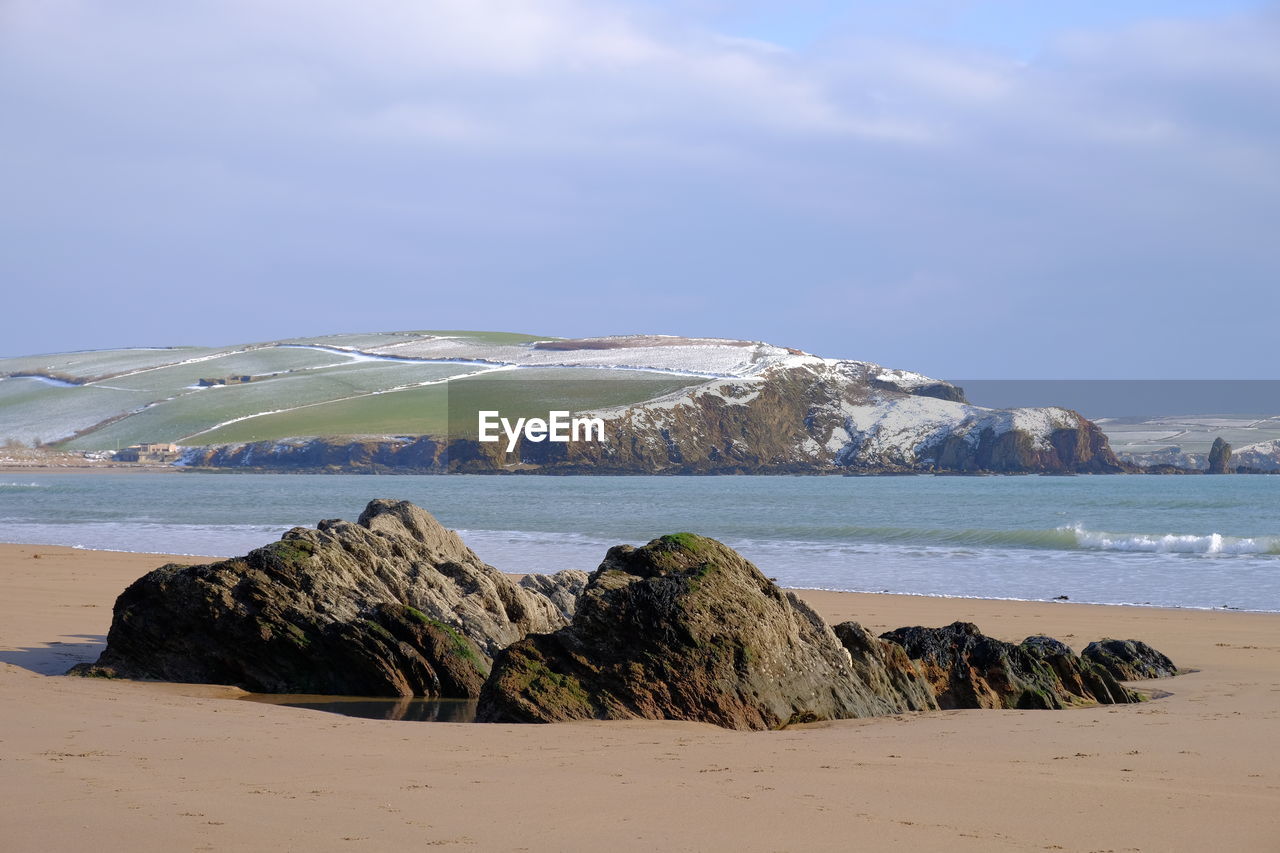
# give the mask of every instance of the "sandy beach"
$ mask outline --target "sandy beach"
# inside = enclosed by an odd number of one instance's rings
[[[102,647],[114,598],[128,583],[169,557],[3,544],[0,553],[0,843],[6,851],[137,850],[388,850],[452,847],[487,850],[1252,850],[1280,850],[1280,615],[815,592],[802,593],[830,621],[854,618],[876,630],[973,620],[987,633],[1010,641],[1043,632],[1080,647],[1102,636],[1143,638],[1195,673],[1139,685],[1169,694],[1140,705],[1062,711],[955,711],[820,724],[778,732],[742,733],[691,723],[624,722],[520,726],[375,721],[242,701],[234,688],[133,683],[59,677],[72,663],[95,658]]]

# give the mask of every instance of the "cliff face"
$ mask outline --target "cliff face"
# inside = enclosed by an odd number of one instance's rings
[[[596,412],[605,422],[605,442],[539,443],[524,441],[510,454],[502,445],[463,440],[441,441],[429,438],[311,439],[192,449],[183,462],[198,466],[248,466],[336,470],[489,471],[619,474],[831,473],[884,472],[1108,473],[1126,470],[1113,454],[1101,429],[1072,410],[1057,408],[991,410],[968,404],[960,388],[925,377],[865,363],[795,355],[751,375],[720,379],[633,406]]]
[[[889,383],[882,368],[863,363],[797,359],[798,364],[775,367],[757,377],[711,382],[690,391],[605,414],[607,442],[524,445],[523,462],[587,472],[750,473],[897,471],[1000,472],[1118,472],[1124,470],[1100,429],[1074,411],[1059,408],[991,410],[967,404],[959,388],[934,381]]]

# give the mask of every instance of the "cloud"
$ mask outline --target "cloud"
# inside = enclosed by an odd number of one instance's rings
[[[229,340],[361,327],[498,326],[570,334],[641,330],[747,336],[952,375],[1104,375],[1117,368],[1135,376],[1269,370],[1249,358],[1262,313],[1225,311],[1199,317],[1198,333],[1216,348],[1211,363],[1185,351],[1182,324],[1208,296],[1273,309],[1280,168],[1280,26],[1275,9],[1203,20],[1164,20],[1060,35],[1032,62],[972,48],[850,34],[802,51],[705,30],[673,11],[609,0],[309,0],[233,0],[191,3],[9,0],[0,17],[0,91],[12,129],[0,175],[10,192],[0,223],[14,237],[0,270],[23,294],[69,293],[57,317],[3,330],[10,352],[167,341],[175,334],[163,314],[112,307],[191,291],[254,310],[194,317],[193,338]],[[1085,327],[1097,330],[1093,350],[1071,352]],[[38,295],[24,305],[40,318]]]

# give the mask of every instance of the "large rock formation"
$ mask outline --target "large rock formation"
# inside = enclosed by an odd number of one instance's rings
[[[980,708],[1058,709],[1074,705],[1099,703],[1112,704],[1138,701],[1137,695],[1122,686],[1104,669],[1083,661],[1061,642],[1045,637],[1031,637],[1018,646],[986,636],[972,623],[957,622],[942,628],[907,627],[885,633],[881,637],[903,647],[909,657],[921,663],[925,676],[932,685],[941,709]]]
[[[565,624],[562,605],[519,585],[479,559],[455,533],[442,527],[430,514],[407,502],[374,500],[356,522],[324,520],[315,529],[293,528],[277,542],[239,558],[198,566],[165,565],[133,583],[117,600],[106,648],[96,664],[77,667],[79,674],[238,685],[253,691],[370,695],[477,696],[493,654],[531,632],[547,632]]]
[[[852,668],[849,654],[821,618],[791,593],[782,591],[735,551],[713,540],[685,533],[658,538],[642,548],[616,545],[586,583],[571,625],[552,634],[532,634],[498,654],[480,697],[478,719],[493,722],[547,722],[591,718],[610,719],[633,718],[697,720],[735,729],[774,729],[791,723],[882,714],[931,704],[912,684],[908,664],[885,657],[910,695],[899,694],[893,676],[886,675],[874,685],[864,682]]]
[[[1209,452],[1207,474],[1224,474],[1233,473],[1231,466],[1232,450],[1231,445],[1220,437],[1216,437]]]
[[[1171,659],[1142,641],[1136,640],[1103,639],[1089,644],[1081,654],[1084,659],[1108,671],[1115,679],[1127,681],[1176,676],[1179,670]]]

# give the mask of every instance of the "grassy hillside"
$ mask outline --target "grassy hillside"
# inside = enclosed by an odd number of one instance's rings
[[[107,450],[144,442],[211,444],[318,435],[445,435],[474,427],[474,414],[449,424],[450,406],[493,407],[512,417],[544,415],[550,409],[580,410],[639,402],[704,380],[671,372],[670,367],[613,369],[598,364],[542,366],[518,363],[525,353],[535,353],[534,343],[559,339],[518,333],[439,331],[333,335],[220,348],[133,349],[0,359],[0,442],[46,443],[72,450]],[[231,383],[203,388],[200,383],[225,379]]]

